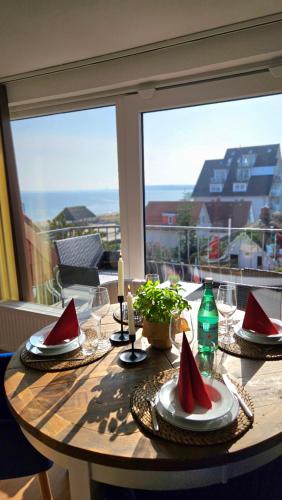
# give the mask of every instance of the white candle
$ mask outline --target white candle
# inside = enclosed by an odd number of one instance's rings
[[[118,263],[118,296],[124,296],[124,265],[123,260],[121,254],[120,255]]]
[[[133,310],[133,297],[130,291],[129,290],[127,297],[128,318],[129,336],[134,335],[135,335],[134,313]]]

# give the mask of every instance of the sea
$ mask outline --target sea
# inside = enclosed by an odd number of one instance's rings
[[[54,218],[66,207],[78,206],[82,205],[85,206],[97,216],[119,212],[119,197],[117,189],[102,189],[100,190],[68,191],[44,192],[21,192],[23,211],[33,222],[44,222]],[[190,197],[194,186],[190,185],[151,185],[145,187],[145,205],[150,201],[175,201]]]

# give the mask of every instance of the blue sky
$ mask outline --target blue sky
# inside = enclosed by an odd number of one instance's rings
[[[146,184],[195,184],[205,159],[223,158],[226,148],[278,143],[282,144],[282,95],[280,95],[178,109],[144,114],[144,144],[145,178]],[[110,107],[15,121],[12,126],[21,191],[60,191],[114,188],[118,186],[116,128],[114,107]]]

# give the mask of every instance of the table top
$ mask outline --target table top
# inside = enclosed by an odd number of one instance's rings
[[[281,442],[282,416],[281,384],[282,380],[282,361],[257,361],[237,358],[218,351],[218,355],[228,373],[244,385],[251,395],[255,405],[255,417],[253,427],[243,436],[236,441],[220,445],[194,447],[178,445],[147,435],[139,428],[130,411],[130,395],[134,386],[146,377],[174,366],[176,356],[174,351],[159,351],[148,346],[146,339],[141,337],[141,329],[137,335],[138,339],[137,346],[148,349],[148,358],[144,363],[132,368],[124,367],[119,360],[119,353],[127,347],[115,348],[103,358],[92,364],[77,369],[52,373],[33,370],[23,366],[20,360],[20,348],[11,361],[6,372],[5,388],[11,408],[20,425],[38,440],[57,451],[87,461],[108,466],[144,470],[181,470],[202,468],[230,463],[264,452]],[[112,317],[114,305],[107,317],[103,319],[103,327],[112,332],[118,328]]]

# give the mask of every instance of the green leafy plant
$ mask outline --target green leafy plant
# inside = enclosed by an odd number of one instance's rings
[[[180,293],[181,287],[179,284],[172,285],[168,288],[158,288],[159,283],[158,281],[154,282],[148,281],[137,290],[134,302],[134,308],[144,317],[150,322],[159,323],[169,323],[172,311],[176,310],[180,312],[184,309],[192,307],[188,304],[187,300],[182,297]]]

